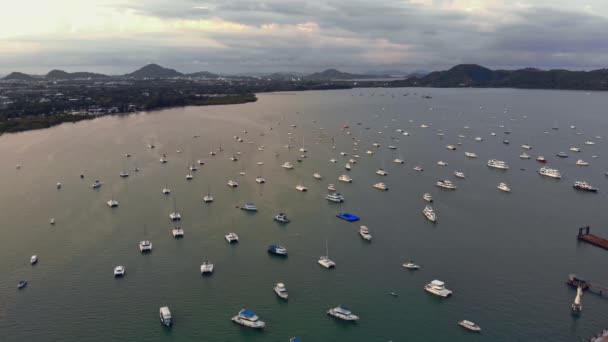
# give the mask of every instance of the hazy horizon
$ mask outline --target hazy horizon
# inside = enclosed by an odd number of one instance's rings
[[[407,72],[418,70],[439,70],[463,63],[479,64],[489,68],[514,69],[524,67],[581,70],[604,68],[608,42],[597,37],[608,29],[608,2],[597,0],[578,2],[559,0],[515,1],[501,0],[383,0],[374,2],[337,0],[300,2],[239,0],[228,1],[172,0],[93,0],[89,1],[63,0],[23,0],[5,5],[0,15],[0,75],[16,71],[34,74],[44,74],[53,69],[96,72],[113,75],[128,73],[148,63],[154,63],[186,73],[201,71],[228,74],[248,72],[296,72],[309,73],[331,68],[354,73],[389,70]]]

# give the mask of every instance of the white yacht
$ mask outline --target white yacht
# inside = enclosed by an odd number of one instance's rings
[[[542,168],[538,170],[538,172],[540,175],[547,176],[547,177],[560,179],[561,178],[561,174],[557,169],[553,169],[546,167],[542,167]]]
[[[121,277],[125,275],[126,271],[126,270],[125,266],[121,265],[114,267],[114,277]]]
[[[572,147],[568,150],[575,152],[579,152],[581,151],[580,148],[574,147]]]
[[[142,253],[149,251],[152,251],[152,243],[148,240],[143,240],[139,242],[139,248]]]
[[[502,191],[506,192],[510,192],[511,190],[506,183],[501,182],[501,183],[496,187]]]
[[[377,189],[387,191],[389,189],[387,185],[385,183],[381,182],[377,183],[372,186]]]
[[[102,182],[101,182],[98,180],[97,180],[92,184],[92,188],[95,189],[100,188],[102,186]]]
[[[343,306],[338,306],[327,311],[327,314],[336,318],[347,321],[354,321],[359,320],[359,317],[353,314],[352,313],[349,309]]]
[[[307,192],[308,190],[309,189],[305,186],[301,184],[296,185],[295,189],[301,192]]]
[[[182,228],[179,226],[175,226],[172,230],[172,234],[174,238],[182,238],[184,236],[184,232]]]
[[[483,138],[481,137],[474,137],[476,138],[473,140],[478,141],[480,142],[483,141]]]
[[[428,202],[433,202],[433,199],[431,194],[430,193],[426,193],[423,195],[423,199]]]
[[[231,181],[230,179],[227,183],[228,186],[233,187],[233,188],[238,187],[238,183],[235,181],[231,179]]]
[[[457,189],[457,187],[455,184],[448,180],[440,180],[436,182],[436,184],[437,186],[443,188],[453,190]]]
[[[453,145],[448,145],[447,144],[446,149],[451,150],[456,150],[456,147]]]
[[[579,159],[578,161],[577,159],[576,165],[579,166],[586,166],[590,165],[589,163],[581,159]]]
[[[329,162],[336,163],[337,161],[337,160],[333,158],[329,160],[331,161]]]
[[[288,293],[284,283],[277,283],[274,287],[273,289],[274,291],[277,295],[279,298],[287,300],[288,298]]]
[[[341,175],[338,179],[343,182],[350,183],[352,183],[352,178],[350,176],[346,175]]]
[[[477,158],[477,154],[472,152],[465,152],[465,156],[469,158]]]
[[[424,286],[425,291],[444,298],[450,296],[453,292],[445,288],[445,283],[439,280],[433,280],[432,282]]]
[[[330,191],[337,191],[337,189],[335,185],[333,184],[328,184],[327,190],[328,189]]]
[[[203,197],[204,204],[205,203],[209,203],[213,202],[214,198],[209,194],[208,194]]]
[[[473,322],[467,320],[463,320],[457,323],[459,324],[459,325],[468,330],[476,332],[481,332],[481,328]]]
[[[201,274],[209,274],[213,272],[214,265],[207,260],[204,260],[200,267]]]
[[[494,168],[507,170],[509,167],[506,163],[506,162],[494,159],[492,159],[487,162],[487,166]]]
[[[37,255],[32,255],[30,259],[30,264],[33,265],[37,263],[38,261]]]
[[[262,184],[266,183],[266,182],[265,178],[261,177],[256,177],[255,181],[260,184]]]
[[[463,172],[458,171],[454,171],[453,174],[455,177],[460,178],[465,178],[465,176]]]
[[[118,201],[114,199],[112,199],[107,202],[107,203],[109,207],[113,208],[118,207]]]
[[[294,168],[293,164],[289,162],[284,162],[286,163],[283,163],[281,167],[285,168],[286,169],[292,169]]]
[[[402,267],[405,268],[413,270],[417,270],[421,267],[420,266],[416,264],[411,261],[409,261],[407,262],[402,264]]]
[[[376,172],[377,175],[386,176],[389,174],[383,169],[378,169]]]
[[[238,234],[231,232],[226,235],[225,236],[226,241],[229,243],[238,242],[239,240]]]
[[[521,146],[522,148],[528,150],[532,149],[533,148],[529,145],[525,144]]]
[[[404,161],[401,159],[399,158],[397,158],[392,161],[395,163],[400,164],[404,164]]]
[[[437,165],[442,166],[446,166],[449,164],[443,161],[439,161],[438,160]]]
[[[413,169],[413,170],[421,172],[422,170],[423,172],[423,168],[420,166],[415,166]]]
[[[313,176],[315,179],[321,180],[322,178],[322,176],[318,173],[314,173]]]
[[[346,163],[348,164],[345,164],[345,169],[347,170],[351,170],[351,168],[352,168],[350,163]]]
[[[526,153],[522,153],[518,156],[522,159],[530,159],[530,155],[529,155]]]
[[[592,141],[586,141],[585,144],[588,145],[594,145],[596,144]]]
[[[436,222],[437,218],[435,213],[433,209],[430,205],[426,205],[422,212],[428,220],[432,222]]]
[[[326,195],[325,194],[325,198],[330,201],[338,203],[344,202],[344,198],[342,194],[338,193],[330,193]]]
[[[166,187],[162,189],[162,193],[165,195],[169,195],[171,192],[172,191],[168,188]]]
[[[170,311],[168,307],[164,306],[159,309],[159,314],[161,323],[168,327],[170,327],[172,324],[172,316]]]
[[[361,227],[360,225],[359,233],[362,238],[368,241],[371,241],[372,237],[367,226],[362,225]]]
[[[245,309],[239,311],[237,316],[232,317],[232,321],[247,327],[257,329],[262,329],[266,326],[265,322],[261,321],[257,315],[253,312]]]

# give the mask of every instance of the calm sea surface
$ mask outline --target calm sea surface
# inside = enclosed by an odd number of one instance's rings
[[[608,285],[608,252],[576,241],[577,227],[590,224],[593,232],[608,238],[608,160],[606,140],[608,136],[608,93],[480,89],[360,89],[259,95],[259,102],[244,105],[179,108],[119,117],[109,117],[0,137],[0,341],[286,341],[294,335],[308,341],[580,341],[608,326],[608,297],[585,293],[583,314],[575,319],[569,311],[576,292],[564,284],[569,272]],[[229,321],[242,308],[254,310],[268,325],[264,332],[248,330]],[[345,324],[325,315],[326,309],[347,304],[362,319],[356,324]],[[564,175],[560,181],[537,175],[536,155],[544,155]],[[423,292],[423,286],[435,278],[444,281],[455,295],[443,300]],[[439,224],[430,224],[422,215],[424,192],[433,194]],[[175,203],[182,217],[185,239],[173,240],[169,217]],[[347,200],[341,206],[323,199],[328,183],[334,183]],[[352,185],[337,180],[349,158],[356,153],[361,156],[351,172]],[[174,326],[168,330],[159,323],[158,308],[168,304],[174,316]],[[574,180],[587,180],[601,189],[597,194],[576,192],[572,187]],[[279,243],[290,249],[287,259],[272,257],[265,251],[270,243]],[[319,256],[325,254],[326,242],[337,269],[327,270],[316,264]],[[288,303],[279,300],[271,288],[279,281],[286,283],[290,296]],[[469,333],[456,324],[466,318],[482,326],[482,334]],[[440,178],[452,179],[460,188],[444,192],[433,184]],[[362,216],[359,223],[348,223],[334,217],[341,210]],[[216,264],[213,276],[201,277],[199,268],[205,258]],[[511,167],[507,172],[486,167],[490,158],[505,160]],[[189,182],[185,178],[190,164],[201,158],[205,163]],[[368,225],[374,239],[369,244],[357,235],[360,224]],[[155,250],[145,256],[139,252],[138,241],[149,238]],[[273,216],[283,210],[293,221],[286,226],[273,222]],[[231,230],[241,236],[239,245],[228,245],[223,236]],[[234,207],[252,201],[260,210],[252,215]],[[531,160],[519,159],[522,143],[532,145]],[[112,269],[118,264],[126,265],[126,277],[115,280]],[[400,264],[410,259],[421,265],[420,271],[407,271]],[[309,150],[307,159],[296,163],[302,143]],[[387,193],[371,188],[379,180],[391,187]],[[505,181],[513,191],[505,194],[495,187]],[[23,278],[29,281],[27,288],[18,291],[15,284]],[[114,197],[121,206],[111,210],[105,203]],[[293,171],[279,167],[285,160],[296,164]],[[241,184],[234,190],[225,184],[231,177]],[[209,191],[216,200],[204,205],[202,198]],[[105,184],[97,191],[90,187],[96,178]],[[29,256],[37,254],[40,261],[34,267],[29,264]],[[464,151],[477,152],[479,159],[466,159]],[[381,166],[390,174],[386,178],[374,174]],[[310,189],[304,194],[294,189],[300,182]],[[466,180],[452,177],[454,169],[465,173]],[[592,163],[587,167],[575,166],[577,158]],[[268,180],[263,186],[253,180],[260,174]],[[571,155],[563,160],[554,156],[561,150]],[[212,157],[208,152],[221,146],[225,150]],[[167,184],[173,192],[168,197],[160,192]],[[129,178],[118,177],[122,169],[130,170]],[[391,161],[399,156],[406,161],[402,166]],[[580,154],[567,150],[573,145],[582,148]],[[444,147],[462,142],[455,152]],[[320,182],[312,177],[314,171],[325,177]],[[239,161],[231,162],[229,157],[240,152]],[[416,165],[424,166],[424,173],[411,170]],[[286,149],[291,134],[295,148]],[[440,159],[450,164],[446,167],[435,165]],[[164,152],[169,163],[158,163]],[[404,137],[396,128],[411,133]]]

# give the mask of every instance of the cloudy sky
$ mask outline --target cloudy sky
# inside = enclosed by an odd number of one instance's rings
[[[44,73],[53,68],[75,71],[84,70],[116,74],[128,72],[147,63],[154,62],[186,72],[206,70],[216,72],[317,71],[331,66],[346,71],[442,69],[459,63],[477,63],[490,67],[513,68],[525,66],[552,68],[588,69],[608,67],[608,0],[244,0],[0,0],[0,74],[16,70],[34,73]]]

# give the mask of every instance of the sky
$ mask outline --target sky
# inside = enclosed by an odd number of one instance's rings
[[[88,71],[117,74],[130,72],[148,63],[155,63],[184,72],[207,71],[226,73],[286,71],[311,72],[332,68],[353,72],[396,70],[404,71],[445,69],[459,63],[477,63],[488,67],[510,69],[522,67],[584,69],[606,68],[608,63],[608,0],[303,0],[24,0],[0,0],[0,73],[6,74],[12,71],[43,73],[56,68],[68,71]]]

